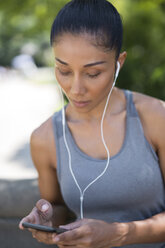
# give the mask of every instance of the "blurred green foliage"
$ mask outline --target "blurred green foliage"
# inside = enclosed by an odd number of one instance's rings
[[[112,0],[111,2],[115,5],[121,14],[124,26],[124,38],[123,51],[126,50],[128,54],[125,66],[123,68],[120,74],[119,83],[120,87],[142,92],[162,99],[165,99],[165,47],[165,0]],[[4,1],[0,1],[0,65],[10,66],[11,60],[14,56],[19,54],[22,46],[27,43],[31,42],[36,45],[36,52],[34,57],[38,66],[50,66],[53,62],[53,55],[52,55],[49,43],[50,29],[55,16],[61,7],[69,1],[65,0],[11,0],[13,1],[8,0]]]
[[[129,0],[125,1],[125,7],[123,3],[121,11],[120,11],[123,17],[124,29],[124,41],[123,50],[126,50],[128,54],[125,66],[124,66],[120,76],[120,87],[127,88],[148,94],[165,100],[165,0],[132,0],[134,1]]]
[[[47,50],[50,48],[49,41],[50,31],[53,20],[59,10],[67,1],[65,0],[22,0],[7,0],[3,1],[0,1],[0,65],[10,65],[12,58],[20,53],[21,48],[25,43],[32,42],[37,46],[37,52],[35,56],[35,59],[38,65],[39,66],[50,65],[52,60],[47,57],[51,53]]]

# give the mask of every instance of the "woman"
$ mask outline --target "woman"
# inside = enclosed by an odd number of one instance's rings
[[[20,228],[23,229],[22,222],[27,222],[41,224],[50,226],[55,225],[60,225],[69,231],[59,235],[29,229],[36,239],[47,244],[56,244],[60,247],[131,247],[165,247],[165,192],[163,180],[165,176],[165,105],[162,101],[137,93],[119,89],[114,87],[118,74],[126,59],[126,52],[121,53],[122,39],[122,25],[120,16],[115,8],[107,0],[71,0],[59,13],[52,26],[51,35],[51,43],[53,47],[56,61],[55,74],[58,82],[67,97],[69,102],[63,111],[56,113],[34,131],[31,137],[31,151],[33,160],[39,175],[39,188],[43,199],[39,200],[31,213],[20,222]],[[76,219],[67,225],[71,210],[76,214]]]

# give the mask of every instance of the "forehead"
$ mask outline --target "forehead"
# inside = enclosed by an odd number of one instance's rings
[[[96,38],[93,36],[89,34],[85,33],[79,34],[75,34],[65,33],[58,37],[58,38],[54,44],[53,47],[56,58],[57,57],[67,61],[74,58],[74,60],[81,60],[85,62],[87,62],[90,60],[98,60],[102,59],[111,60],[115,60],[115,52],[114,50],[110,51],[106,51],[103,48],[96,45]]]

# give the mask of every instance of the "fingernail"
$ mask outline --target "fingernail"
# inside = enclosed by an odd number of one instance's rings
[[[48,210],[49,207],[48,204],[44,204],[43,206],[42,204],[41,210],[44,211]]]
[[[55,237],[54,240],[55,242],[59,242],[60,239],[57,237]]]
[[[52,234],[52,239],[55,239],[56,235],[57,234]]]

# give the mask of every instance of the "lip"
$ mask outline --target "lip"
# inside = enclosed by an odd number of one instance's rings
[[[76,107],[81,108],[85,107],[91,102],[89,101],[78,101],[72,100],[72,102]]]

